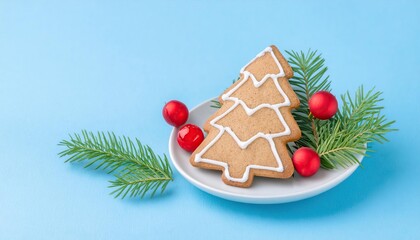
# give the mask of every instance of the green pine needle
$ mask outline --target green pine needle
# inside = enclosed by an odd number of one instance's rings
[[[127,137],[117,137],[114,133],[110,132],[105,133],[103,132],[94,133],[83,130],[81,134],[70,135],[68,140],[61,141],[59,145],[67,148],[58,154],[61,157],[67,157],[66,162],[81,162],[85,163],[85,168],[91,167],[97,170],[104,170],[109,174],[113,173],[116,179],[109,182],[112,184],[108,187],[115,189],[110,193],[117,197],[126,198],[126,196],[135,197],[144,197],[148,192],[152,198],[157,191],[164,192],[169,182],[173,180],[172,175],[172,170],[166,156],[161,157],[155,154],[151,148],[146,145],[142,145],[138,138],[133,141]]]
[[[216,108],[221,108],[222,104],[217,100],[211,100],[211,106],[209,107]]]

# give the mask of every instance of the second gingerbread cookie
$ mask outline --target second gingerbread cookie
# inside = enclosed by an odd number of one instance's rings
[[[190,159],[191,164],[196,167],[223,171],[222,178],[226,184],[241,187],[249,187],[252,183],[255,176],[274,178],[289,178],[294,173],[294,168],[286,147],[286,143],[300,139],[301,132],[290,111],[299,106],[299,100],[287,80],[293,76],[292,69],[276,47],[272,45],[263,51],[240,70],[240,78],[218,98],[222,104],[221,108],[212,116],[207,121],[204,128],[208,135],[202,143],[193,153]]]

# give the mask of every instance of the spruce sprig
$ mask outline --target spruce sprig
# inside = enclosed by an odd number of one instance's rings
[[[396,121],[387,121],[385,117],[380,111],[384,108],[378,105],[382,101],[381,96],[382,92],[375,92],[373,88],[367,92],[364,91],[363,86],[357,89],[353,99],[348,92],[341,96],[343,106],[337,113],[335,117],[332,121],[320,121],[317,127],[317,130],[320,136],[317,149],[316,149],[321,158],[323,167],[329,169],[335,168],[339,165],[345,167],[357,162],[356,154],[366,155],[365,148],[365,144],[375,141],[381,143],[388,141],[384,135],[388,132],[396,130],[389,127]]]
[[[116,197],[126,198],[126,196],[135,197],[144,197],[148,192],[152,198],[159,189],[162,194],[164,192],[169,182],[173,180],[172,175],[172,170],[165,154],[163,157],[156,155],[150,147],[142,144],[138,139],[132,140],[126,136],[118,137],[113,132],[98,132],[95,134],[84,130],[79,134],[69,135],[69,140],[62,140],[59,145],[67,148],[58,154],[61,157],[68,157],[65,162],[83,162],[85,168],[93,167],[96,170],[104,170],[109,174],[114,174],[115,180],[110,181],[111,185],[109,187],[115,189],[110,193]]]
[[[300,100],[300,107],[291,112],[302,131],[302,137],[297,141],[295,143],[297,147],[307,146],[316,149],[319,136],[317,135],[316,126],[318,125],[318,121],[310,116],[309,106],[308,102],[310,97],[315,93],[322,90],[327,91],[331,91],[331,81],[329,80],[329,76],[324,76],[328,69],[325,65],[325,60],[315,51],[308,50],[306,54],[304,52],[286,51],[286,52],[290,57],[288,61],[294,72],[294,76],[289,81],[298,97]]]
[[[384,135],[388,132],[396,130],[390,127],[396,121],[388,121],[381,111],[383,107],[379,105],[382,100],[381,93],[372,89],[367,92],[364,91],[363,86],[359,87],[353,97],[347,92],[341,96],[342,106],[338,111],[334,118],[325,121],[314,119],[309,110],[308,103],[309,99],[314,93],[322,90],[331,91],[331,82],[328,76],[324,76],[327,71],[327,67],[324,67],[325,60],[315,51],[309,51],[306,54],[302,52],[298,53],[293,51],[289,52],[289,62],[295,72],[295,76],[289,80],[291,84],[298,96],[301,103],[300,107],[292,112],[302,131],[302,138],[295,142],[295,146],[292,151],[300,147],[305,146],[315,149],[321,158],[321,167],[328,169],[336,168],[339,166],[346,167],[352,164],[359,163],[356,156],[357,154],[366,155],[366,144],[375,141],[381,143],[387,140]]]

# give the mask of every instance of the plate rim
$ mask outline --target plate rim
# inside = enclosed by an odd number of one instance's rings
[[[183,169],[174,158],[175,149],[173,147],[172,141],[177,133],[177,128],[173,127],[170,134],[168,143],[170,159],[172,163],[180,174],[192,184],[202,190],[210,194],[229,200],[238,202],[258,204],[273,204],[290,202],[297,201],[309,198],[320,194],[333,188],[348,178],[360,165],[354,164],[349,167],[342,173],[329,181],[307,191],[304,190],[280,196],[251,196],[219,189],[212,187],[201,182],[192,177],[187,173]],[[197,109],[207,104],[211,101],[218,99],[216,97],[205,100],[191,109],[189,113],[193,112]],[[360,155],[358,158],[359,162],[362,162],[364,156]]]

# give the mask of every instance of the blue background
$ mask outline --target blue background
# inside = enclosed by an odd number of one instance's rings
[[[420,4],[407,1],[315,1],[311,3],[300,1],[216,1],[209,3],[194,1],[155,1],[148,3],[129,1],[39,1],[0,1],[0,239],[141,239],[233,238],[332,239],[394,239],[401,234],[406,239],[419,239],[420,208],[419,127],[419,108]],[[388,135],[391,142],[383,145],[374,144],[375,153],[365,160],[365,168],[357,171],[346,181],[332,190],[313,198],[289,204],[260,206],[235,203],[213,197],[193,187],[176,172],[166,194],[152,199],[115,199],[108,195],[107,181],[111,178],[103,173],[83,169],[80,165],[64,164],[56,155],[62,149],[56,144],[70,133],[82,130],[111,130],[117,134],[140,138],[158,153],[168,153],[167,142],[171,128],[161,118],[161,108],[169,99],[178,99],[193,107],[204,100],[217,95],[237,76],[239,69],[260,51],[270,44],[275,44],[282,50],[297,50],[318,49],[326,59],[333,84],[333,91],[337,96],[349,89],[352,93],[361,84],[384,92],[385,115],[394,120],[399,131]]]

